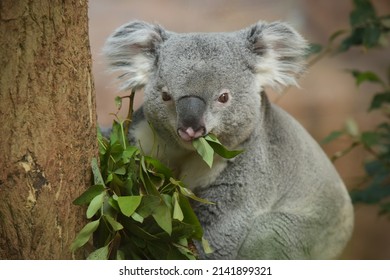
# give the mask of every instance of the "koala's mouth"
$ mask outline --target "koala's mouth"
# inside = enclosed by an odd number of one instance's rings
[[[177,131],[177,133],[181,140],[185,142],[191,142],[196,139],[197,139],[206,135],[206,130],[203,126],[201,127],[200,127],[195,130],[191,127],[185,128],[179,128]]]

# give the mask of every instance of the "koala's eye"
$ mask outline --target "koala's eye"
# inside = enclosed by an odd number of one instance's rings
[[[223,103],[225,103],[229,100],[229,96],[228,92],[223,92],[218,98],[218,102]]]
[[[165,101],[170,101],[172,99],[171,94],[170,96],[167,92],[163,91],[162,94],[162,100]]]

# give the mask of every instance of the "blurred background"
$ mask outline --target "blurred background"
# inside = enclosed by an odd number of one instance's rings
[[[352,0],[320,0],[316,1],[304,0],[218,0],[211,1],[203,0],[152,0],[146,1],[136,0],[132,1],[120,0],[94,0],[89,3],[90,31],[90,40],[93,59],[93,69],[97,98],[98,123],[102,126],[110,126],[113,116],[109,113],[116,113],[114,99],[116,95],[126,95],[117,91],[114,76],[107,73],[101,51],[105,40],[117,27],[131,20],[138,19],[160,24],[166,28],[176,32],[218,32],[239,30],[260,20],[271,21],[287,21],[294,27],[310,42],[325,44],[332,33],[338,30],[348,28],[349,14],[353,7]],[[361,49],[355,49],[341,55],[326,58],[316,63],[300,81],[301,89],[291,88],[285,95],[278,95],[270,91],[268,94],[272,102],[276,103],[296,118],[313,136],[317,141],[321,141],[332,131],[340,129],[348,118],[354,117],[362,130],[372,128],[377,122],[381,115],[373,113],[367,114],[367,109],[372,98],[371,92],[375,92],[375,87],[371,85],[356,86],[355,81],[346,69],[370,70],[385,74],[390,61],[389,53],[382,50],[370,50],[370,55],[364,54]],[[355,206],[355,227],[353,236],[342,257],[344,259],[390,259],[390,221],[387,216],[378,216],[378,207],[359,204]],[[336,167],[350,190],[354,188],[365,174],[362,166],[367,154],[361,149],[355,149],[351,153],[335,162]],[[322,147],[329,156],[346,147],[349,142],[342,138]],[[390,13],[390,0],[372,0],[379,15]],[[142,93],[138,93],[136,99],[136,108],[142,103]]]

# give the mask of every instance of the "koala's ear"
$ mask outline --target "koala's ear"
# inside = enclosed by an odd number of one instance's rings
[[[167,39],[168,34],[163,28],[158,25],[154,25],[140,21],[135,21],[126,24],[120,27],[108,38],[104,47],[103,51],[108,61],[111,71],[119,71],[122,73],[118,78],[121,83],[120,89],[123,90],[142,88],[147,82],[155,66],[155,62],[157,57],[157,51],[160,44]]]
[[[282,87],[290,85],[297,85],[296,79],[305,71],[306,54],[309,46],[302,36],[286,23],[278,22],[269,23],[263,22],[259,22],[244,31],[245,33],[249,49],[255,54],[257,58],[253,66],[254,70],[258,77],[261,86],[270,86],[278,90]]]

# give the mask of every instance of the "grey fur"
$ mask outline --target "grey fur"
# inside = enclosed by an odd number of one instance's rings
[[[228,33],[199,33],[179,34],[167,31],[156,25],[135,21],[118,28],[106,43],[105,52],[112,69],[121,71],[122,89],[145,87],[145,98],[143,107],[136,112],[130,137],[141,144],[144,151],[151,151],[155,140],[159,146],[157,156],[174,170],[199,196],[214,201],[215,205],[195,204],[194,208],[204,228],[205,236],[215,251],[207,256],[200,250],[202,258],[221,259],[322,259],[337,258],[351,236],[353,225],[353,210],[349,196],[341,179],[323,151],[305,130],[289,115],[277,106],[270,104],[262,89],[267,86],[278,88],[296,84],[296,79],[304,71],[306,44],[305,40],[287,24],[278,22],[270,23],[260,22],[240,31]],[[182,140],[193,136],[190,124],[178,133],[179,124],[188,122],[205,125],[205,133],[213,132],[228,148],[246,150],[233,160],[226,160],[216,156],[213,168],[209,169],[196,153],[190,142]],[[190,96],[198,98],[203,102],[192,101],[190,121],[182,122],[186,118],[185,109],[177,110],[177,101]],[[154,140],[148,122],[155,128],[158,136]],[[219,99],[221,93],[228,94],[229,100]],[[183,132],[188,127],[188,135]],[[179,108],[187,108],[185,104]]]

